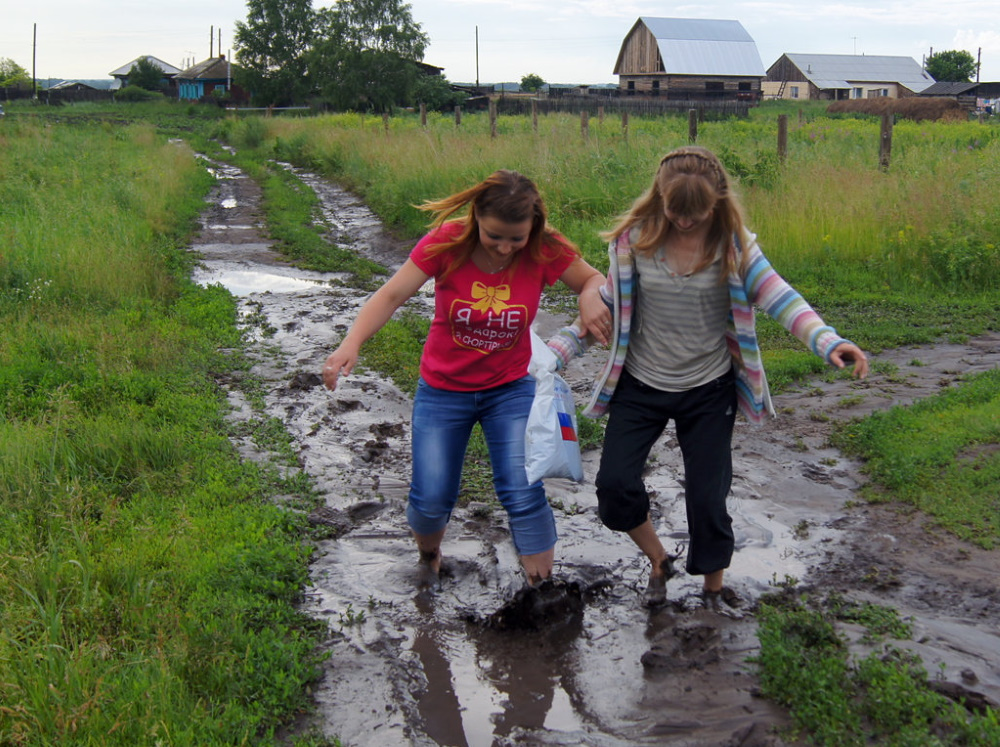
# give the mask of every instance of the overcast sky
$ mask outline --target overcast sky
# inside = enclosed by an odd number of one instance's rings
[[[954,0],[942,6],[938,1],[849,0],[814,3],[791,0],[673,4],[643,0],[412,0],[412,15],[432,40],[424,61],[442,67],[449,81],[490,83],[519,80],[531,72],[552,83],[614,83],[614,63],[625,35],[640,16],[726,19],[740,21],[755,41],[765,70],[785,52],[910,56],[919,63],[931,52],[962,49],[981,59],[982,81],[1000,81],[1000,3],[995,0]],[[176,0],[166,3],[132,0],[11,0],[0,14],[0,58],[10,58],[41,79],[109,78],[109,73],[141,55],[152,55],[180,68],[220,53],[232,49],[235,22],[246,19],[245,0]],[[315,7],[328,7],[332,2],[314,0]],[[33,43],[33,25],[37,25],[37,44]]]

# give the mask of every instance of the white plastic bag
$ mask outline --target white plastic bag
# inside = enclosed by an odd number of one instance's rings
[[[526,450],[525,467],[529,484],[544,478],[567,478],[580,482],[584,479],[578,439],[576,412],[571,390],[562,377],[556,373],[557,360],[555,355],[535,332],[531,329],[532,355],[528,371],[536,379],[536,389],[526,428],[525,439]]]

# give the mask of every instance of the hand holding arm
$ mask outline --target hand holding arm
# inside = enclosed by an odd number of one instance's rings
[[[604,276],[581,258],[573,262],[562,275],[560,279],[577,293],[583,332],[592,334],[600,343],[605,344],[609,342],[612,330],[612,313],[599,292],[605,281]]]
[[[331,390],[335,389],[340,375],[349,375],[357,361],[361,345],[380,330],[399,307],[416,293],[429,277],[410,259],[377,291],[365,302],[349,331],[340,344],[327,358],[322,369],[324,384]]]

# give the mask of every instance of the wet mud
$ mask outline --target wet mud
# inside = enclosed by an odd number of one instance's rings
[[[648,568],[630,541],[599,524],[593,485],[598,452],[584,453],[585,482],[546,481],[559,532],[555,580],[536,592],[526,592],[502,511],[483,503],[455,510],[445,541],[441,589],[433,593],[417,590],[417,555],[406,524],[410,399],[389,381],[359,368],[331,394],[318,378],[323,361],[367,297],[343,276],[296,270],[273,251],[261,227],[258,187],[237,171],[222,166],[192,250],[202,255],[196,281],[222,284],[238,296],[246,323],[270,327],[274,334],[255,337],[253,374],[265,382],[266,414],[281,421],[295,441],[299,464],[326,498],[310,519],[326,536],[317,549],[305,608],[330,626],[324,674],[314,689],[316,711],[294,728],[320,731],[349,745],[595,745],[778,745],[788,714],[758,696],[750,658],[757,649],[753,602],[788,579],[854,600],[889,605],[914,621],[914,639],[897,644],[919,654],[940,687],[1000,702],[1000,553],[980,550],[928,527],[922,517],[893,506],[861,505],[855,493],[863,481],[858,465],[826,445],[832,423],[931,395],[966,374],[1000,366],[1000,334],[959,344],[883,351],[873,358],[896,364],[894,374],[873,374],[866,382],[817,380],[775,398],[782,416],[763,429],[737,424],[731,511],[738,547],[726,581],[742,598],[740,607],[703,608],[699,578],[678,574],[667,585],[668,604],[650,612],[640,604]],[[322,199],[330,239],[395,269],[410,247],[392,237],[354,196],[309,174],[298,174]],[[670,548],[683,553],[686,537],[679,450],[669,429],[654,448],[646,480],[654,499],[654,522]],[[602,358],[596,350],[565,374],[581,402]],[[233,419],[259,418],[235,387],[229,391]],[[565,313],[541,312],[537,325],[543,337],[567,321]],[[429,285],[410,304],[430,311]],[[238,445],[248,459],[260,454],[249,440]],[[860,628],[854,636],[858,654],[866,654]]]

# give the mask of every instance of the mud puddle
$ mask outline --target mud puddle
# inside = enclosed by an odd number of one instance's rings
[[[340,282],[347,278],[292,269],[261,234],[257,186],[237,171],[218,169],[219,181],[192,249],[204,257],[196,281],[222,284],[238,296],[246,319],[265,319],[275,334],[257,338],[254,374],[266,382],[267,415],[280,419],[296,441],[300,464],[325,496],[325,505],[310,518],[331,537],[318,546],[306,608],[330,624],[329,658],[315,691],[316,713],[296,728],[321,730],[348,745],[754,745],[779,744],[772,731],[789,722],[784,712],[754,695],[755,679],[747,658],[756,651],[755,621],[746,607],[727,616],[700,609],[700,579],[680,574],[668,584],[668,606],[651,614],[639,604],[647,568],[630,541],[603,528],[597,517],[593,483],[598,453],[584,454],[586,482],[547,481],[560,535],[556,551],[558,587],[507,615],[523,584],[502,511],[478,504],[456,511],[444,542],[446,570],[441,591],[431,596],[415,592],[416,555],[404,516],[409,468],[409,398],[384,379],[358,369],[332,394],[322,388],[318,375],[323,361],[366,297]],[[995,624],[1000,610],[1000,553],[980,551],[922,527],[919,519],[886,507],[854,506],[859,467],[824,444],[832,422],[935,393],[963,374],[1000,366],[1000,335],[964,344],[889,351],[875,357],[899,367],[892,375],[876,374],[864,383],[819,381],[775,399],[783,417],[763,430],[737,424],[732,511],[738,546],[727,580],[750,606],[761,594],[789,578],[857,600],[891,605],[915,621],[914,649],[934,676],[1000,701],[1000,642]],[[410,249],[393,239],[355,197],[308,174],[299,174],[321,197],[333,240],[395,269]],[[679,452],[669,430],[654,449],[647,485],[655,494],[654,519],[660,533],[683,551],[685,532]],[[566,374],[582,402],[602,355],[597,351]],[[541,313],[538,324],[542,336],[566,322],[564,314]],[[232,391],[233,418],[253,418],[251,407]],[[411,304],[429,309],[429,286]],[[250,442],[240,445],[249,459],[257,453]]]

